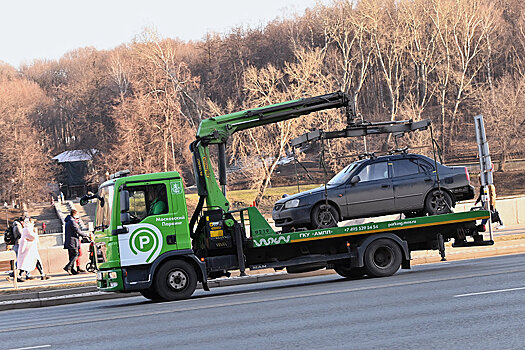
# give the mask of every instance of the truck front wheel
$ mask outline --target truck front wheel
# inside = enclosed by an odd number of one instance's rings
[[[178,300],[185,299],[191,296],[196,289],[197,281],[197,275],[193,267],[187,262],[180,260],[170,260],[161,266],[156,273],[154,287],[157,294],[164,300]]]
[[[146,298],[151,300],[154,301],[162,300],[162,299],[157,293],[154,289],[150,288],[143,290],[140,291],[140,294]]]
[[[402,253],[400,248],[397,243],[389,239],[379,239],[372,242],[366,249],[364,256],[364,265],[366,273],[370,276],[379,277],[391,276],[399,269],[402,261]]]

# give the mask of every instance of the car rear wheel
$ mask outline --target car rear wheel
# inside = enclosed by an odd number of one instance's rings
[[[446,192],[442,190],[437,190],[437,189],[430,192],[427,196],[425,203],[425,211],[430,215],[436,215],[450,213],[453,203],[451,196]]]
[[[339,216],[337,211],[332,205],[321,203],[323,204],[318,204],[313,208],[311,216],[311,225],[313,229],[319,229],[323,228],[336,227],[339,220]]]
[[[364,256],[364,263],[366,274],[373,277],[384,277],[393,275],[400,267],[402,260],[402,253],[400,248],[397,243],[389,239],[379,239],[372,242],[366,249]]]

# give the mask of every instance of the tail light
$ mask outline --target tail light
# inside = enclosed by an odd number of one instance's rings
[[[470,183],[470,178],[467,167],[463,168],[465,169],[466,179],[467,177],[467,182]]]

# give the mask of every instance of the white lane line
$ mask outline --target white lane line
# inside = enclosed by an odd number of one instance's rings
[[[28,347],[18,348],[13,348],[8,350],[23,350],[34,349],[47,348],[52,346],[50,345],[39,345],[37,346]]]
[[[524,290],[525,288],[525,287],[516,287],[518,288],[513,288],[497,290],[488,291],[472,293],[462,294],[458,295],[454,295],[454,297],[460,297],[471,296],[480,295],[497,293],[513,291],[520,290]]]

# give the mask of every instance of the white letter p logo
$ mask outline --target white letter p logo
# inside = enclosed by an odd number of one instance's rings
[[[139,246],[140,246],[139,250],[144,250],[144,246],[148,244],[150,241],[150,237],[144,235],[139,237]]]

